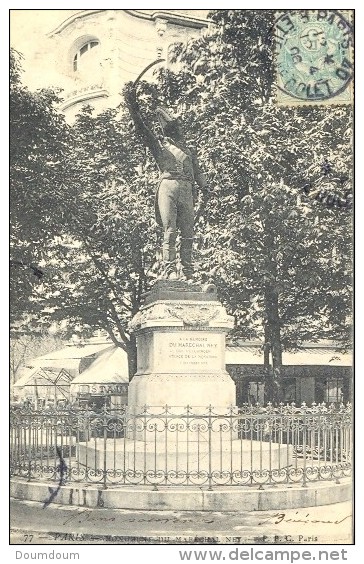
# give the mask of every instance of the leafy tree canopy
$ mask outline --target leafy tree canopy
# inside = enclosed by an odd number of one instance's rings
[[[266,361],[273,364],[269,399],[279,399],[282,350],[298,348],[306,340],[333,339],[344,349],[351,343],[351,315],[352,218],[349,207],[330,207],[312,197],[312,192],[339,195],[344,202],[352,184],[352,106],[278,106],[275,101],[274,48],[274,12],[267,10],[215,10],[209,14],[215,25],[212,33],[189,43],[176,45],[173,57],[179,68],[178,72],[160,71],[159,80],[167,102],[183,115],[186,132],[197,144],[202,164],[209,177],[211,193],[201,195],[197,231],[197,256],[201,277],[216,283],[226,304],[237,320],[236,336],[262,339]]]

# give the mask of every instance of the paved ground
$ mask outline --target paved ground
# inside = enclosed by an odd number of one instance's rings
[[[352,544],[352,508],[350,502],[317,507],[276,511],[235,512],[231,513],[208,512],[136,511],[116,509],[92,509],[51,504],[44,509],[43,504],[35,502],[11,500],[11,544],[192,544]]]

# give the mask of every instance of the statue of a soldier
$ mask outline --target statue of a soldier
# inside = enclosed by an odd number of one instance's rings
[[[199,167],[196,156],[187,146],[179,121],[163,108],[157,108],[156,113],[163,132],[163,137],[157,137],[142,118],[137,98],[135,85],[130,83],[125,87],[124,94],[126,102],[137,131],[144,143],[150,150],[160,170],[160,178],[155,200],[156,221],[164,230],[162,253],[164,268],[163,278],[176,278],[176,244],[177,228],[181,234],[180,257],[183,275],[183,279],[189,280],[193,277],[192,254],[194,227],[194,205],[193,190],[195,181],[201,189],[206,187],[206,179]]]

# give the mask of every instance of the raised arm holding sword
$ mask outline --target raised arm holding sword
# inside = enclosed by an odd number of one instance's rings
[[[157,223],[162,226],[164,231],[162,253],[164,267],[163,278],[177,279],[176,246],[177,228],[181,234],[180,259],[182,270],[182,279],[191,280],[193,276],[192,252],[194,229],[194,209],[193,186],[195,181],[200,188],[206,188],[206,179],[199,167],[196,155],[188,148],[178,119],[161,107],[156,108],[156,114],[162,129],[163,134],[162,138],[158,138],[145,122],[141,115],[136,93],[137,84],[146,71],[162,60],[158,60],[151,64],[145,69],[134,83],[127,83],[124,92],[125,100],[137,131],[142,138],[144,143],[150,150],[160,170],[160,177],[155,200],[155,210]]]

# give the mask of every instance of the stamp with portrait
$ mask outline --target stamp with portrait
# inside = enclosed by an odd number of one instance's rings
[[[353,46],[354,42],[353,31],[349,13],[340,12],[336,10],[294,10],[278,13],[275,22],[275,55],[277,87],[277,103],[281,105],[334,104],[342,103],[351,104],[353,99]]]

